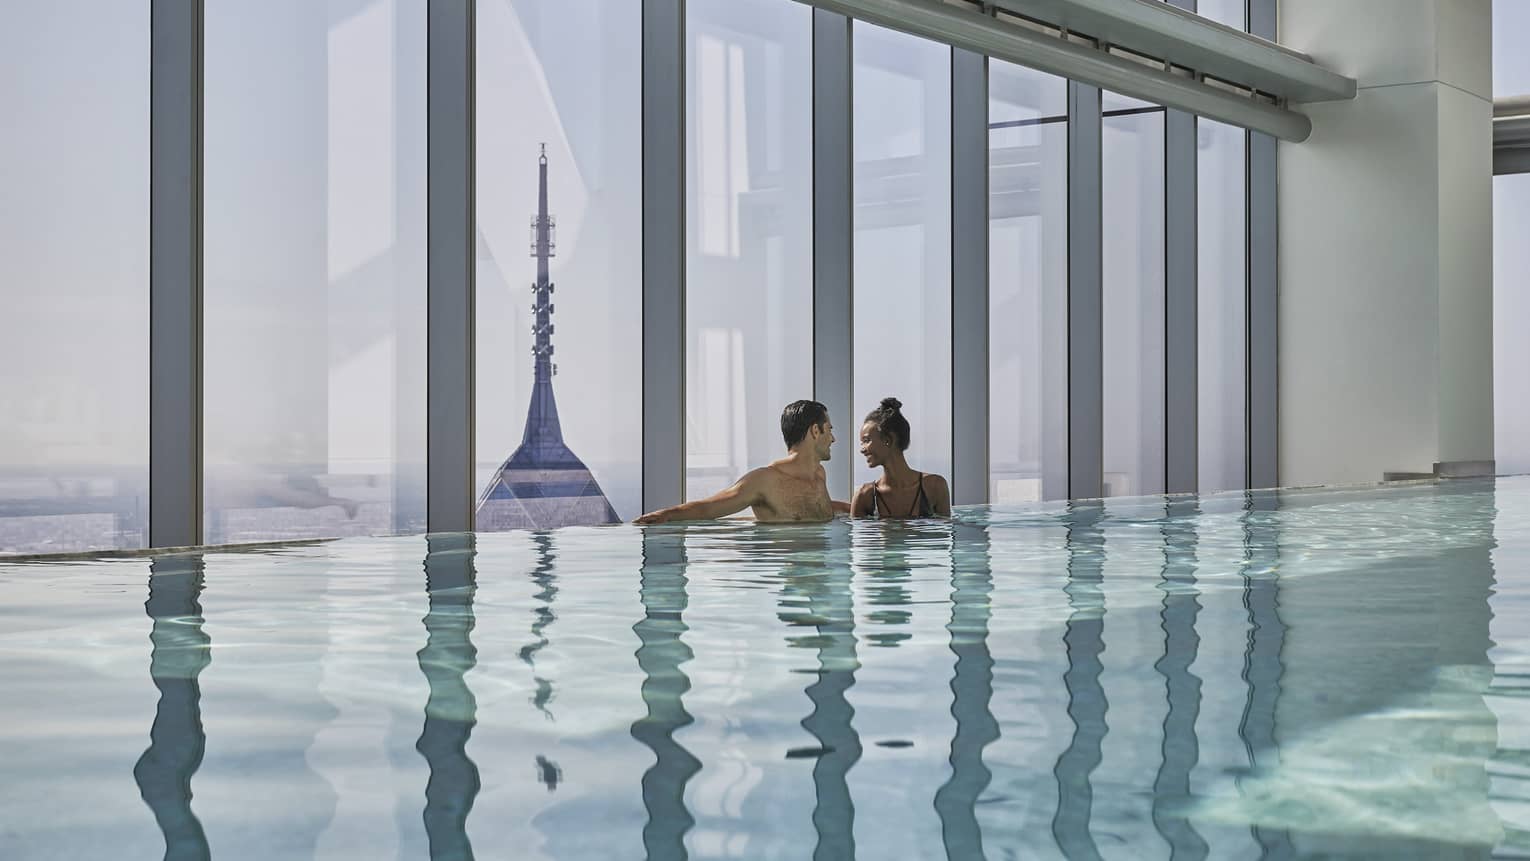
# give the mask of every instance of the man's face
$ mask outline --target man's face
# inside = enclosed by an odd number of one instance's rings
[[[814,426],[809,431],[810,438],[813,444],[814,453],[820,461],[829,461],[831,457],[831,447],[835,440],[833,433],[832,423],[827,420],[823,424]]]

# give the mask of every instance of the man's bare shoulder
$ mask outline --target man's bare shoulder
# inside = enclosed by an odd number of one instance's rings
[[[753,486],[757,487],[772,482],[777,474],[774,463],[766,466],[756,468],[748,471],[739,480],[739,484],[745,486]]]
[[[762,479],[774,482],[793,477],[790,468],[792,461],[788,458],[781,458],[753,471],[761,474]]]

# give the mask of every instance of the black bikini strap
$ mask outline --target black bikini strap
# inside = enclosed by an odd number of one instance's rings
[[[925,497],[925,492],[923,484],[924,474],[918,473],[918,479],[916,496],[911,504],[910,513],[911,517],[924,511],[919,505],[923,500],[927,505],[928,500]]]

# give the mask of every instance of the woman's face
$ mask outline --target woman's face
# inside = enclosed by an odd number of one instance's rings
[[[859,436],[860,452],[865,459],[869,467],[874,468],[882,466],[890,449],[890,444],[887,438],[879,431],[874,423],[867,421],[861,427]]]

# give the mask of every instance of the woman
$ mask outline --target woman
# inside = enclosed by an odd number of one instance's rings
[[[885,398],[877,409],[868,414],[860,430],[860,451],[869,466],[883,468],[881,479],[864,485],[857,490],[851,504],[852,517],[883,519],[946,517],[950,516],[950,500],[947,482],[942,476],[917,472],[909,466],[904,453],[910,444],[910,424],[901,412],[901,402],[894,398]]]

